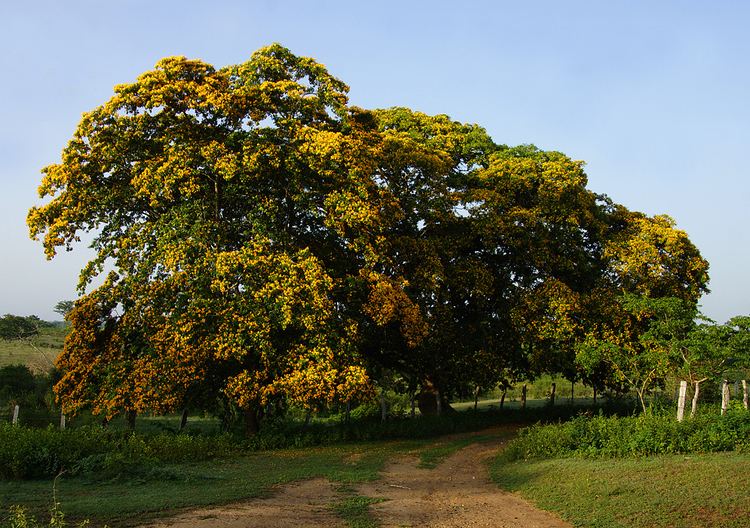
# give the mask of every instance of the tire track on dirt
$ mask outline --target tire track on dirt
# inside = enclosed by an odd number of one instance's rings
[[[451,455],[434,469],[424,469],[417,467],[419,460],[413,456],[396,459],[385,467],[380,480],[359,485],[358,492],[364,496],[386,500],[371,506],[371,511],[383,528],[408,527],[462,528],[468,527],[517,528],[570,528],[570,525],[551,513],[540,510],[518,496],[501,490],[489,478],[486,461],[497,452],[505,441],[499,439],[493,442],[472,444]]]

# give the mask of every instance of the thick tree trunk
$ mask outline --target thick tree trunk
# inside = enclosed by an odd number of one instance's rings
[[[312,411],[308,409],[305,414],[305,420],[303,424],[302,431],[306,431],[309,426],[311,419]]]
[[[126,420],[127,428],[131,431],[135,431],[136,419],[137,414],[136,411],[127,411],[125,416]]]
[[[550,405],[553,406],[555,405],[556,389],[556,383],[552,383],[550,393]]]
[[[259,420],[257,410],[254,408],[250,409],[243,410],[244,427],[245,435],[248,437],[254,436],[259,430]]]
[[[179,428],[179,431],[182,432],[185,428],[187,424],[188,418],[188,409],[189,408],[185,407],[182,412]]]
[[[500,409],[502,410],[504,406],[504,402],[507,394],[507,389],[504,389],[501,395],[500,404]]]

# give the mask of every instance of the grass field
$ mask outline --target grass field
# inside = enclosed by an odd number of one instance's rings
[[[33,370],[39,372],[47,372],[53,365],[54,361],[61,351],[66,333],[68,328],[55,326],[55,327],[42,327],[39,334],[29,339],[21,340],[8,340],[0,339],[0,367],[7,365],[27,365]]]
[[[57,498],[69,519],[90,519],[95,525],[126,526],[173,513],[185,508],[230,502],[263,495],[271,486],[314,477],[323,477],[342,485],[376,479],[385,461],[392,456],[422,448],[426,442],[387,442],[298,450],[282,450],[224,460],[164,466],[150,472],[122,476],[114,480],[102,481],[93,479],[61,477],[57,483]],[[53,481],[48,480],[38,481],[0,481],[0,505],[23,505],[37,515],[43,516],[51,505]],[[350,510],[359,504],[360,509],[364,500],[348,497],[340,504],[330,506]]]
[[[676,455],[637,459],[560,459],[506,463],[499,459],[493,462],[490,469],[492,477],[502,488],[519,493],[543,509],[556,512],[576,526],[598,528],[628,528],[647,527],[660,528],[701,527],[746,528],[750,522],[750,454],[719,453],[700,455]]]
[[[394,457],[408,453],[419,456],[421,468],[435,468],[449,455],[473,442],[483,442],[489,438],[485,433],[468,438],[452,436],[429,440],[376,442],[306,449],[277,450],[220,460],[159,466],[107,479],[61,476],[56,483],[57,499],[70,520],[89,518],[95,526],[127,527],[201,506],[227,503],[262,496],[274,486],[315,477],[323,477],[335,483],[341,497],[329,506],[350,526],[377,527],[368,512],[373,499],[353,493],[357,483],[377,479],[385,463]],[[721,453],[689,456],[667,456],[639,459],[566,459],[508,462],[496,458],[488,469],[491,477],[501,488],[519,493],[543,509],[556,512],[576,526],[604,528],[627,527],[746,527],[750,512],[750,454]],[[0,481],[0,501],[6,514],[8,505],[23,505],[42,518],[52,502],[53,480]]]

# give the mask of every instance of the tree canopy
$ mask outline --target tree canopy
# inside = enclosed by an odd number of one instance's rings
[[[242,409],[252,430],[264,414],[290,403],[310,409],[368,398],[379,379],[394,371],[412,386],[433,386],[446,395],[466,382],[486,386],[516,375],[550,371],[576,373],[576,352],[581,343],[605,342],[612,333],[613,315],[627,317],[617,299],[623,294],[678,298],[694,305],[706,288],[708,263],[669,217],[635,213],[588,189],[582,162],[528,145],[512,148],[494,142],[482,127],[401,108],[366,110],[348,105],[347,86],[312,59],[297,56],[278,44],[258,50],[246,63],[218,69],[201,61],[177,57],[164,59],[134,82],[117,86],[111,99],[82,118],[59,163],[46,167],[39,192],[45,203],[28,211],[31,238],[41,239],[48,259],[61,248],[71,249],[83,231],[92,233],[96,257],[81,271],[78,300],[68,316],[72,328],[58,363],[64,374],[56,389],[68,413],[85,407],[110,416],[123,412],[173,409],[197,398],[228,401]],[[86,292],[94,277],[105,274],[102,285]]]

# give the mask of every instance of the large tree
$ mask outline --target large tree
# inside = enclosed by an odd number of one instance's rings
[[[574,357],[577,344],[601,335],[608,304],[622,291],[654,296],[673,295],[694,301],[706,285],[705,263],[689,240],[665,217],[648,218],[587,190],[583,164],[560,153],[495,144],[482,128],[401,108],[372,111],[347,106],[347,87],[316,62],[275,45],[257,51],[247,63],[221,69],[180,57],[164,59],[131,84],[117,86],[112,100],[84,116],[59,163],[45,168],[39,195],[48,200],[27,215],[32,238],[41,238],[49,259],[61,248],[70,249],[83,232],[92,232],[95,257],[81,272],[80,297],[68,318],[72,327],[59,362],[64,374],[56,389],[68,413],[86,407],[107,415],[179,408],[191,402],[218,399],[242,409],[250,432],[264,414],[289,402],[309,409],[366,398],[396,374],[413,390],[422,385],[441,399],[470,385],[485,386],[514,377],[555,370],[576,376]],[[111,268],[100,286],[86,293],[87,285]]]
[[[389,205],[371,177],[373,153],[380,143],[370,116],[346,106],[346,86],[311,59],[297,57],[278,44],[258,51],[247,63],[218,70],[203,62],[176,57],[163,60],[133,83],[117,86],[112,100],[84,116],[58,165],[47,166],[39,194],[52,200],[28,213],[32,237],[42,237],[47,255],[52,258],[60,246],[69,248],[82,231],[93,231],[96,256],[81,273],[82,289],[109,264],[113,270],[102,285],[80,299],[70,316],[72,330],[59,361],[65,375],[56,388],[68,412],[87,406],[107,415],[151,409],[164,410],[180,405],[197,385],[212,383],[211,392],[230,399],[245,410],[249,429],[255,429],[261,411],[275,396],[306,402],[346,400],[369,391],[369,381],[357,352],[357,323],[346,311],[347,296],[360,285],[378,284],[381,276],[373,270],[380,219]]]

